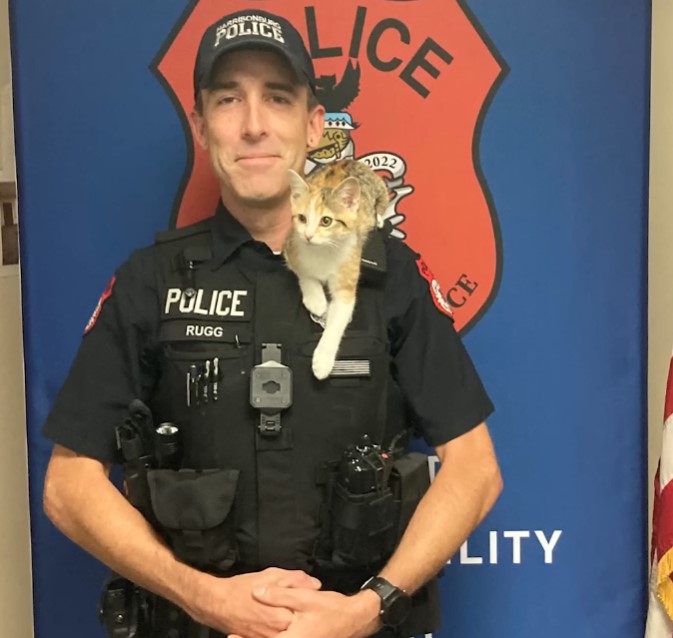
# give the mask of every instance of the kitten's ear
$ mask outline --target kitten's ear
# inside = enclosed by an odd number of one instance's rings
[[[289,171],[289,181],[291,192],[291,197],[295,199],[305,194],[308,190],[308,185],[304,179],[297,173],[291,169]]]
[[[356,209],[359,205],[361,192],[359,183],[357,179],[353,177],[348,177],[339,184],[334,190],[331,197],[337,204],[348,209]]]

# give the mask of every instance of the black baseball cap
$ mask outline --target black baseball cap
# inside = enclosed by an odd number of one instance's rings
[[[200,89],[208,87],[212,79],[212,71],[217,60],[225,53],[242,48],[263,48],[279,52],[288,60],[300,81],[306,80],[311,90],[315,93],[315,74],[312,61],[301,36],[295,28],[284,18],[261,10],[251,9],[234,13],[223,17],[206,29],[199,46],[194,71],[194,89],[196,95]]]

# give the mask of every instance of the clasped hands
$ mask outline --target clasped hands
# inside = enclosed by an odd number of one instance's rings
[[[380,629],[379,620],[380,600],[374,592],[368,590],[349,596],[334,592],[320,590],[321,582],[304,572],[270,568],[263,571],[220,579],[213,578],[207,592],[201,596],[199,613],[193,614],[198,621],[225,633],[231,638],[365,638]]]

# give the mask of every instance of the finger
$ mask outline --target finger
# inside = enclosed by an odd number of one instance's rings
[[[300,611],[315,602],[315,596],[320,594],[320,592],[308,589],[298,588],[285,588],[271,585],[253,588],[252,593],[254,599],[265,604],[277,607],[283,607],[295,611]]]
[[[275,638],[297,638],[298,636],[298,630],[291,627],[290,626],[287,630],[282,632],[278,634]]]
[[[319,589],[322,585],[320,580],[300,570],[298,573],[301,577],[300,579],[298,575],[299,582],[303,583],[301,586],[313,589]]]
[[[268,624],[276,630],[281,631],[287,629],[290,625],[294,617],[294,613],[286,608],[280,607],[272,607],[266,604],[265,612]]]
[[[298,570],[291,571],[283,570],[282,572],[274,575],[274,578],[267,580],[265,584],[271,584],[284,587],[300,588],[319,589],[321,585],[320,581],[302,571]]]
[[[295,578],[284,577],[275,582],[276,586],[291,588],[306,588],[314,590],[319,590],[322,585],[321,581],[313,577],[307,576],[303,581],[299,581]]]

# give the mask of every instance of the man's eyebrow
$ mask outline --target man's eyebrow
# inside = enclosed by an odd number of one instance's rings
[[[281,91],[294,95],[298,94],[299,86],[297,83],[269,81],[264,83],[267,89]],[[207,89],[211,91],[226,90],[232,90],[241,87],[240,83],[234,80],[222,81],[214,81]]]
[[[298,93],[298,86],[296,83],[278,82],[266,82],[265,85],[268,89],[274,90],[278,90],[286,92],[295,95]]]
[[[237,88],[239,85],[239,83],[235,81],[215,81],[207,88],[211,91],[224,90],[231,90]]]

